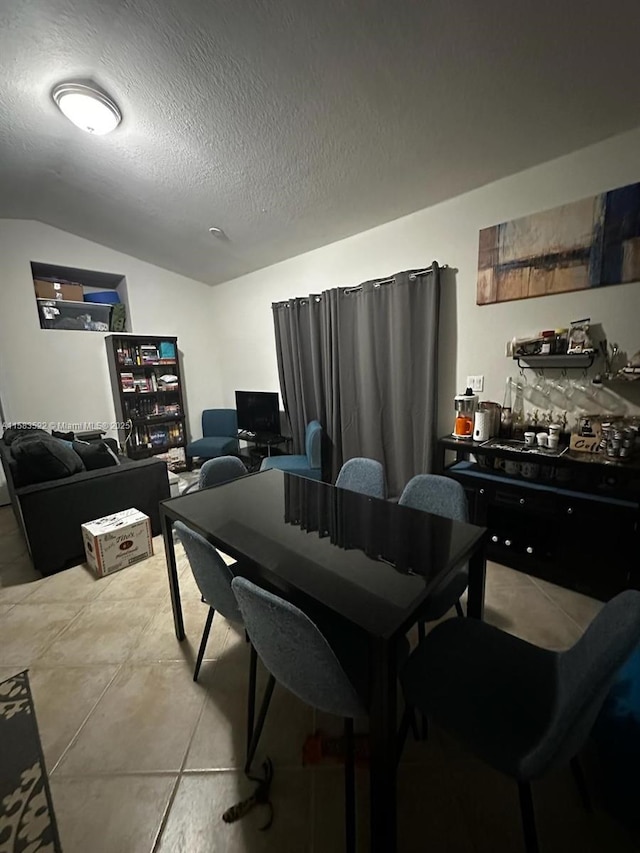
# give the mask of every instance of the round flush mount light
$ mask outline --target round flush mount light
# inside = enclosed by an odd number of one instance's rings
[[[85,131],[97,135],[104,135],[114,130],[120,122],[122,117],[119,109],[115,102],[105,93],[93,86],[82,83],[68,82],[57,85],[52,92],[53,99],[63,114],[75,125]]]
[[[217,227],[210,227],[208,230],[211,235],[220,238],[224,237],[224,233],[222,229]]]

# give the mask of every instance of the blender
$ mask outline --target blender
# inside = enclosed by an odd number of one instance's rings
[[[470,440],[473,438],[474,416],[477,407],[478,397],[473,393],[471,388],[466,388],[465,393],[458,395],[454,398],[456,415],[454,429],[452,434],[454,438]]]

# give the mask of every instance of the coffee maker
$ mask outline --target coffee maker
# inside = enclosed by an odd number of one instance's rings
[[[478,397],[473,393],[471,388],[467,388],[464,394],[457,395],[454,399],[456,415],[455,420],[454,430],[452,434],[454,438],[468,440],[473,439],[474,417],[478,402]]]

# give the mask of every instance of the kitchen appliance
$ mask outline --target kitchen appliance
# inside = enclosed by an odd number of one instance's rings
[[[477,442],[485,441],[492,437],[493,414],[491,411],[482,409],[475,412],[473,435],[473,440]]]
[[[459,439],[473,440],[474,415],[477,407],[478,399],[473,393],[471,388],[467,388],[464,394],[457,395],[454,399],[456,415],[454,429],[452,436]]]

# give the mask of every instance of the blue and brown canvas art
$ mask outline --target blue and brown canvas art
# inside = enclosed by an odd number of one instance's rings
[[[640,183],[635,183],[585,199],[480,230],[477,294],[477,304],[481,305],[617,284],[640,281]]]

